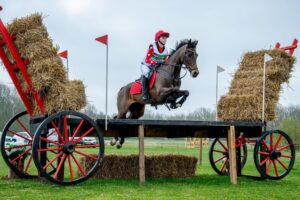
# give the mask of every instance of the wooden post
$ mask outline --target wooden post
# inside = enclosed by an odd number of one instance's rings
[[[139,181],[140,185],[143,185],[145,182],[145,163],[144,146],[144,125],[139,125],[138,129],[139,139]]]
[[[199,147],[199,165],[202,165],[202,150],[203,146],[202,142],[202,138],[200,138]]]
[[[236,156],[235,139],[235,128],[234,126],[230,126],[230,129],[228,133],[229,149],[229,156],[230,174],[230,180],[232,184],[237,184],[237,173]]]

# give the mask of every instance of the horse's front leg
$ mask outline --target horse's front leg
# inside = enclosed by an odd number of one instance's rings
[[[175,98],[174,102],[171,103],[170,107],[174,109],[182,106],[183,104],[186,100],[189,95],[189,91],[187,90],[179,90],[175,92],[173,93],[175,94],[173,94]],[[181,98],[178,102],[177,99],[178,99]]]

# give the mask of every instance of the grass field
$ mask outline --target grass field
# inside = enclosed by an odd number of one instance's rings
[[[5,179],[8,169],[2,159],[0,159],[0,199],[97,199],[300,199],[300,169],[299,158],[296,162],[294,168],[288,176],[282,180],[278,181],[259,181],[244,177],[238,177],[238,185],[231,185],[228,176],[218,176],[211,168],[208,159],[208,148],[203,149],[203,164],[197,167],[196,176],[191,178],[175,178],[147,179],[145,185],[140,186],[137,179],[127,180],[101,180],[91,179],[76,186],[66,187],[51,184],[36,180],[27,180],[21,179],[9,180]],[[155,141],[147,141],[145,148],[145,154],[179,154],[190,155],[198,157],[198,149],[189,149],[185,148],[183,142],[163,143],[158,143]],[[114,147],[106,146],[106,154],[114,153],[115,154],[127,154],[138,153],[138,148],[135,141],[126,143],[122,150],[115,149]],[[253,154],[250,147],[247,163],[242,173],[252,175],[258,175],[253,162]]]

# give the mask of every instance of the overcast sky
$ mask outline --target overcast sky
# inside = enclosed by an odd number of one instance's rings
[[[284,45],[290,45],[294,38],[300,39],[300,2],[289,0],[216,0],[207,1],[185,0],[153,0],[149,1],[133,0],[41,0],[1,0],[0,4],[4,9],[0,14],[1,19],[5,22],[9,22],[15,18],[25,16],[35,12],[43,13],[46,17],[44,21],[49,33],[55,44],[59,45],[61,50],[68,49],[69,55],[70,79],[83,79],[89,101],[96,106],[98,110],[105,111],[105,46],[95,41],[96,37],[106,34],[109,34],[109,101],[108,114],[116,113],[116,96],[120,87],[134,80],[140,76],[140,63],[145,55],[147,48],[153,41],[155,32],[161,28],[171,33],[167,43],[168,48],[173,48],[177,40],[188,38],[196,39],[199,41],[197,49],[199,56],[197,61],[200,72],[199,76],[195,79],[188,76],[183,79],[182,89],[190,90],[190,95],[183,107],[170,112],[162,106],[156,112],[173,114],[190,112],[200,107],[214,108],[216,91],[216,65],[222,66],[226,71],[219,74],[219,94],[221,95],[227,92],[232,76],[244,52],[273,47],[277,41]],[[300,65],[296,64],[289,85],[284,85],[280,100],[280,105],[299,104],[300,98]],[[0,81],[6,83],[11,82],[3,68],[0,71]],[[300,49],[296,49],[295,55],[299,60]],[[156,109],[147,107],[152,111]]]

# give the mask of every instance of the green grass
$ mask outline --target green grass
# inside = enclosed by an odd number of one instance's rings
[[[203,163],[201,167],[198,164],[196,176],[191,178],[174,178],[152,179],[147,179],[145,185],[140,186],[137,179],[127,180],[101,180],[91,179],[76,186],[66,187],[55,185],[37,180],[26,180],[22,179],[8,180],[4,178],[0,178],[0,199],[82,199],[176,199],[299,199],[300,193],[300,175],[299,160],[296,160],[294,168],[288,176],[282,180],[278,181],[258,181],[244,177],[238,177],[238,185],[231,185],[230,180],[228,176],[218,176],[211,168],[208,159],[208,150],[206,147],[203,152]],[[145,154],[167,154],[171,153],[176,154],[192,155],[198,157],[198,149],[187,149],[180,145],[152,145],[148,147],[146,143]],[[106,149],[106,153],[125,154],[138,153],[138,146],[129,144],[124,146],[120,151],[107,145]],[[259,175],[254,166],[252,150],[250,150],[248,156],[248,160],[243,172],[252,175]],[[0,162],[0,176],[3,177],[7,175],[8,169],[1,157]]]

